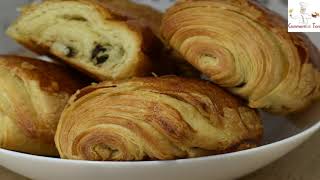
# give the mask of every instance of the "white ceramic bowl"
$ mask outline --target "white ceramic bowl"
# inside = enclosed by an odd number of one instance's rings
[[[283,118],[279,118],[264,114],[266,133],[264,141],[265,145],[254,149],[222,155],[190,159],[171,161],[128,162],[94,162],[66,160],[29,155],[0,149],[0,165],[20,174],[35,180],[104,180],[108,179],[113,180],[150,180],[148,179],[157,180],[171,179],[178,180],[194,180],[198,179],[205,180],[214,180],[232,179],[240,177],[252,172],[268,164],[281,157],[298,146],[305,141],[320,128],[320,122],[314,121],[320,118],[320,103],[313,105],[307,112],[294,116],[291,121]]]
[[[265,136],[263,142],[263,146],[253,149],[234,153],[214,156],[190,159],[171,161],[126,162],[94,162],[65,160],[29,155],[0,149],[0,166],[3,166],[15,172],[35,180],[104,180],[108,179],[113,180],[140,180],[144,179],[161,180],[167,179],[184,180],[194,180],[198,179],[205,180],[213,179],[218,180],[238,178],[254,171],[268,164],[281,157],[298,146],[305,141],[320,128],[320,102],[315,104],[303,113],[297,114],[287,118],[278,117],[263,113],[263,118],[265,126]],[[4,0],[0,2],[0,53],[17,52],[21,48],[4,36],[3,32],[8,23],[16,16],[15,8],[29,0]],[[162,0],[151,2],[158,8],[162,8],[168,5],[169,1]],[[313,41],[319,45],[320,39],[319,35],[313,34]],[[276,5],[277,9],[286,12],[281,7]],[[152,1],[144,0],[139,0],[147,3]]]

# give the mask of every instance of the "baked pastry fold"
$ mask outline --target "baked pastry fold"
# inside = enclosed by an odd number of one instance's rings
[[[152,32],[149,27],[134,19],[129,19],[108,9],[108,1],[88,0],[52,0],[39,3],[32,4],[22,9],[21,15],[16,22],[9,27],[7,34],[14,39],[28,48],[40,54],[58,57],[58,58],[84,72],[98,80],[115,79],[124,79],[136,76],[143,76],[152,73],[152,65],[150,61],[153,52],[158,50],[161,45],[161,43]]]
[[[163,20],[162,27],[162,33],[164,37],[172,47],[180,53],[190,63],[204,74],[215,83],[227,88],[233,93],[247,99],[250,107],[255,108],[263,108],[271,112],[285,114],[298,111],[304,108],[308,105],[315,99],[319,98],[320,92],[319,53],[317,49],[307,37],[300,33],[288,33],[286,20],[252,0],[181,0],[167,11]]]
[[[54,137],[59,118],[70,96],[78,89],[84,87],[85,84],[75,76],[76,74],[71,75],[70,71],[58,65],[38,60],[23,57],[13,56],[0,56],[0,145],[1,148],[38,155],[59,156],[55,146],[54,141]]]
[[[74,95],[62,114],[58,127],[55,139],[56,145],[62,158],[82,160],[96,160],[100,161],[113,160],[127,161],[132,160],[163,160],[194,157],[223,153],[256,147],[262,136],[262,125],[259,115],[256,111],[245,106],[237,99],[216,86],[208,82],[171,76],[157,78],[136,78],[126,81],[108,81],[85,88]]]

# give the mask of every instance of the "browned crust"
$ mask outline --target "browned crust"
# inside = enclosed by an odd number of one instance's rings
[[[72,97],[61,118],[55,140],[61,156],[64,158],[71,158],[89,160],[147,160],[158,159],[162,160],[212,155],[237,151],[257,147],[261,140],[263,131],[258,112],[249,108],[240,100],[227,93],[223,90],[209,82],[194,79],[190,79],[173,76],[166,76],[158,78],[134,78],[130,80],[107,81],[84,88]],[[151,99],[144,99],[142,93],[146,93],[157,94],[163,97],[168,96],[184,104],[192,105],[206,120],[209,124],[217,129],[238,132],[229,136],[215,147],[208,147],[210,143],[204,140],[209,137],[196,136],[203,131],[194,126],[190,121],[197,121],[197,118],[187,120],[175,106],[159,100]],[[127,148],[121,135],[111,130],[103,130],[103,127],[108,127],[108,125],[113,125],[120,126],[135,134],[142,138],[144,143],[137,145],[154,149],[152,152],[157,154],[146,154],[137,158],[131,156],[136,151]],[[122,156],[115,159],[109,159],[111,154],[105,156],[101,154],[91,150],[97,144],[105,148],[109,145],[114,148],[116,152],[121,151]],[[90,110],[91,115],[87,114],[78,114],[82,112],[87,112],[86,105],[97,103],[107,99],[108,104],[102,105],[95,107],[98,109],[105,107],[105,112]],[[171,145],[160,143],[156,140],[158,136],[164,137]],[[155,132],[150,134],[150,128],[143,128],[139,122],[146,123],[153,128]],[[88,126],[81,126],[82,130],[79,129],[82,122],[87,122]],[[197,142],[204,144],[201,148],[197,146]],[[72,133],[68,133],[68,128],[73,128]],[[87,118],[92,116],[95,117],[92,121]],[[246,128],[241,130],[242,123]],[[177,101],[174,105],[181,106]],[[229,137],[233,136],[232,140],[228,141]],[[78,131],[73,130],[79,127]],[[134,121],[130,120],[133,117]]]
[[[31,102],[23,102],[18,99],[10,99],[10,102],[14,105],[9,109],[3,109],[3,113],[7,115],[15,126],[8,126],[8,132],[19,132],[19,134],[9,134],[8,137],[0,137],[1,138],[7,138],[8,141],[3,148],[7,148],[13,150],[32,154],[56,156],[58,155],[54,144],[54,137],[59,118],[63,109],[66,104],[69,97],[79,89],[84,87],[89,84],[89,81],[80,74],[60,65],[51,63],[36,59],[13,55],[0,55],[0,68],[22,80],[25,85],[26,89],[21,89],[21,92],[27,91],[29,94],[27,87],[31,86],[35,83],[35,88],[38,89],[50,98],[45,98],[39,101],[40,104],[44,103],[45,107],[42,108],[51,108],[46,110],[35,108]],[[33,100],[37,101],[36,97],[29,97]],[[29,81],[33,83],[30,86]],[[4,121],[2,118],[0,121]],[[19,91],[14,93],[19,93]]]
[[[307,63],[311,63],[320,69],[320,53],[316,47],[311,41],[304,33],[300,33],[288,32],[288,22],[282,16],[275,12],[267,8],[255,0],[225,0],[230,3],[237,4],[238,7],[244,9],[243,13],[247,15],[255,18],[258,24],[262,24],[266,28],[280,36],[290,41],[295,45],[300,56],[301,63],[305,64]],[[205,2],[206,1],[210,2],[214,1],[217,2],[222,1],[226,1],[224,0],[179,0],[178,3],[190,2],[201,1]]]
[[[142,76],[151,75],[151,72],[156,71],[157,67],[155,67],[151,61],[158,56],[161,51],[163,47],[162,43],[154,34],[148,24],[144,23],[138,19],[126,17],[111,11],[106,3],[100,0],[47,0],[48,3],[52,1],[58,2],[69,1],[76,1],[87,4],[94,7],[100,13],[108,20],[116,21],[122,24],[124,28],[128,28],[136,34],[137,38],[141,40],[141,52],[139,52],[135,58],[138,59],[139,63],[135,68],[134,76]],[[85,73],[91,77],[95,78],[97,80],[105,80],[104,76],[97,73],[92,70],[83,67],[83,65],[79,65],[78,63],[65,59],[64,55],[59,55],[53,56],[49,49],[46,45],[37,43],[35,40],[29,39],[16,39],[16,41],[23,45],[27,48],[39,54],[44,55],[52,56],[61,60],[76,68],[80,71]],[[36,8],[37,8],[37,4],[32,4],[23,8],[21,16],[30,13]],[[119,77],[119,79],[126,79],[123,77]],[[124,76],[123,74],[119,76]]]
[[[31,58],[12,55],[0,55],[0,67],[6,68],[10,71],[15,73],[20,76],[29,80],[33,80],[38,81],[41,89],[50,93],[54,93],[65,92],[71,95],[79,89],[89,84],[87,80],[89,80],[78,73],[63,66]]]
[[[257,20],[272,31],[273,32],[277,32],[277,33],[293,43],[296,47],[300,56],[301,63],[305,64],[310,63],[314,65],[319,69],[320,67],[320,54],[317,48],[307,36],[303,33],[296,33],[292,32],[288,33],[288,21],[283,18],[282,16],[275,12],[267,8],[256,1],[252,0],[248,0],[248,4],[253,7],[257,10],[261,12],[262,14]]]
[[[241,107],[245,107],[251,110],[253,110],[247,106],[245,101],[227,92],[223,89],[216,85],[208,81],[201,80],[193,78],[180,77],[172,75],[157,77],[139,77],[133,78],[129,80],[123,80],[105,81],[101,83],[89,86],[84,88],[74,95],[73,100],[74,101],[96,90],[104,88],[109,88],[120,87],[124,85],[128,85],[141,88],[145,90],[152,91],[169,96],[192,105],[199,108],[199,110],[204,114],[209,114],[214,112],[223,117],[225,116],[224,111],[225,108],[235,109],[239,109]],[[226,152],[231,152],[231,149],[235,149],[243,145],[257,146],[260,142],[262,138],[262,130],[261,133],[256,139],[248,139],[242,143],[236,144],[231,148],[226,150]],[[195,96],[192,96],[193,92],[196,92],[203,95],[207,96],[214,104],[214,109],[212,110],[207,104],[203,102]],[[191,94],[191,96],[187,98],[183,98],[176,95],[181,94],[179,93]],[[258,114],[259,114],[257,110],[254,110]],[[149,111],[155,111],[153,109]]]
[[[106,16],[108,20],[112,19],[116,21],[122,22],[125,27],[129,28],[137,34],[138,38],[142,41],[141,48],[141,53],[136,57],[142,61],[137,68],[136,66],[135,76],[151,76],[151,71],[158,75],[175,74],[185,76],[200,77],[199,72],[189,64],[177,53],[171,50],[165,45],[165,41],[161,39],[160,32],[160,25],[162,17],[162,13],[148,6],[135,3],[131,1],[127,0],[77,0],[95,6],[97,10]],[[36,40],[20,38],[15,40],[34,52],[38,53],[38,54],[50,56],[67,63],[73,67],[93,78],[97,80],[105,80],[104,76],[86,68],[76,62],[66,59],[64,55],[59,55],[53,56],[49,49],[46,45],[37,43]],[[22,16],[32,11],[37,5],[30,5],[25,7],[22,11]],[[52,1],[73,1],[71,0],[49,0]],[[123,78],[115,78],[118,79],[125,79]]]
[[[288,25],[284,18],[253,0],[180,0],[165,13],[162,25],[161,31],[166,40],[190,62],[195,67],[207,75],[209,79],[222,86],[228,87],[230,91],[248,100],[249,106],[256,108],[263,108],[269,112],[285,114],[299,111],[305,108],[314,100],[319,98],[319,77],[320,54],[316,47],[304,33],[288,33]],[[237,18],[250,19],[250,23],[242,23],[244,32],[240,28],[234,31],[232,26],[235,26]],[[233,14],[229,21],[219,21],[219,26],[208,18],[211,14],[215,18],[220,18],[227,17],[228,13]],[[210,60],[202,57],[210,53],[214,54]],[[224,23],[228,29],[228,34],[223,33]],[[257,44],[261,44],[259,48],[254,48],[250,42]],[[238,50],[232,47],[238,47],[242,49],[240,54],[237,54]],[[236,41],[238,37],[249,42]],[[243,57],[243,61],[232,61]],[[232,46],[233,40],[238,42],[233,43],[237,46]],[[224,52],[225,46],[229,52]],[[261,56],[258,58],[253,58],[257,55]],[[252,27],[259,31],[251,30]],[[263,36],[260,32],[266,33]],[[214,43],[219,40],[221,43]],[[251,38],[250,33],[254,33]],[[249,47],[244,47],[246,43]],[[219,54],[224,54],[220,58]],[[215,44],[220,44],[216,47],[215,48]]]
[[[207,95],[217,106],[217,111],[223,116],[223,108],[228,107],[234,109],[242,106],[246,106],[244,102],[240,99],[226,92],[221,88],[208,81],[204,81],[197,79],[189,78],[185,78],[171,75],[169,76],[164,76],[156,78],[152,77],[138,78],[134,78],[130,80],[123,80],[107,81],[100,83],[96,85],[89,86],[81,90],[79,94],[75,95],[77,99],[97,89],[102,88],[109,87],[118,86],[122,84],[129,83],[137,84],[138,86],[142,86],[147,89],[154,89],[160,92],[164,92],[185,93],[198,92]],[[192,101],[197,101],[197,99],[192,99]],[[205,107],[205,104],[201,105]]]
[[[116,16],[126,20],[135,20],[139,21],[142,25],[147,27],[151,29],[154,34],[159,38],[161,37],[160,34],[160,27],[163,14],[159,11],[149,6],[141,4],[135,3],[129,0],[97,0],[100,2]]]

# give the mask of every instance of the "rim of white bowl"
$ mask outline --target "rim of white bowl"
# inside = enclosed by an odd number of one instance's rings
[[[80,164],[83,165],[121,165],[125,166],[129,165],[131,166],[144,164],[147,165],[156,165],[160,163],[168,163],[172,162],[177,163],[194,163],[195,161],[210,160],[226,158],[235,156],[239,155],[243,155],[259,151],[259,150],[271,148],[278,145],[291,142],[300,137],[301,138],[308,135],[312,135],[320,129],[320,120],[312,126],[304,130],[299,133],[279,141],[264,145],[254,148],[246,150],[235,152],[217,155],[185,159],[171,160],[166,160],[144,161],[96,161],[78,160],[74,160],[62,159],[51,157],[40,156],[17,152],[0,148],[0,153],[3,152],[9,155],[17,157],[30,158],[34,160],[42,161],[45,160],[54,163]]]

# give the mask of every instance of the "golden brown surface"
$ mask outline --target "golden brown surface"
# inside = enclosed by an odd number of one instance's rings
[[[262,134],[262,126],[258,112],[245,106],[238,100],[211,83],[202,81],[169,76],[160,78],[137,78],[126,81],[108,81],[85,88],[73,96],[61,117],[55,139],[56,144],[62,158],[88,160],[137,160],[158,159],[162,160],[203,156],[245,149],[255,147],[260,141]]]
[[[191,64],[206,75],[213,81],[221,86],[227,87],[231,92],[248,100],[250,108],[263,108],[272,112],[285,114],[301,110],[307,106],[315,99],[319,98],[320,94],[320,74],[318,70],[320,56],[318,51],[308,38],[303,34],[287,32],[287,24],[280,16],[269,10],[260,6],[257,2],[250,0],[181,0],[168,10],[164,18],[162,26],[162,31],[163,35],[173,48],[181,53],[186,59]]]
[[[0,56],[0,89],[0,147],[3,148],[32,154],[54,156],[58,154],[54,144],[54,136],[56,128],[60,115],[70,96],[79,89],[85,86],[82,80],[78,80],[77,74],[55,64],[29,58],[14,56]]]
[[[161,38],[160,31],[160,27],[163,14],[160,11],[156,10],[149,6],[142,4],[138,4],[133,2],[129,0],[97,0],[100,2],[105,5],[105,7],[109,9],[113,14],[122,18],[130,20],[135,20],[139,21],[142,25],[146,26],[151,29],[154,34],[159,38]]]
[[[21,15],[15,23],[11,25],[7,32],[9,36],[30,49],[40,54],[58,57],[58,58],[84,72],[98,80],[113,79],[124,79],[136,76],[150,75],[153,69],[150,59],[153,55],[153,53],[161,49],[162,44],[147,26],[134,19],[126,19],[108,10],[106,4],[95,0],[52,0],[23,7]]]

